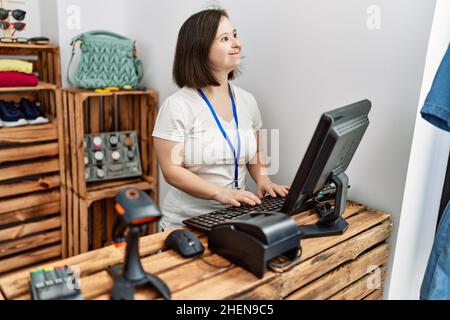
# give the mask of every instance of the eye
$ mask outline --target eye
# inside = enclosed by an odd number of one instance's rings
[[[224,42],[228,41],[230,39],[228,38],[230,37],[226,36],[222,38],[221,41]]]
[[[237,38],[239,36],[237,35],[239,34],[235,33],[233,34],[234,38]]]

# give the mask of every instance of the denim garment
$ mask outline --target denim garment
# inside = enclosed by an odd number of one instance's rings
[[[439,128],[450,132],[450,45],[449,45],[437,72],[434,79],[432,86],[427,96],[423,108],[422,106],[421,114],[424,119]]]
[[[420,299],[427,300],[450,300],[450,200],[445,209],[437,231],[423,281],[420,292]]]

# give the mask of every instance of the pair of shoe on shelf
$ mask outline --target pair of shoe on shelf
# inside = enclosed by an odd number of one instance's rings
[[[25,98],[22,98],[19,103],[12,101],[8,101],[0,100],[0,127],[13,127],[25,125],[30,124],[28,125],[41,124],[48,123],[49,121],[40,110],[40,103],[38,102],[31,101]]]

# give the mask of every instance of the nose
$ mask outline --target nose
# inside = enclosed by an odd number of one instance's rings
[[[235,48],[239,48],[240,50],[241,46],[241,43],[239,39],[237,38],[233,38],[233,40],[232,47]]]

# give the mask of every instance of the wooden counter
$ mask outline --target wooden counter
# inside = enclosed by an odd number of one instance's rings
[[[210,266],[198,258],[185,259],[173,250],[161,252],[164,240],[171,231],[166,231],[141,238],[140,246],[143,266],[146,271],[157,274],[170,288],[173,299],[356,299],[382,299],[386,260],[389,254],[388,240],[392,225],[388,214],[349,201],[344,216],[350,225],[344,235],[301,240],[302,255],[296,264],[285,270],[268,271],[261,280],[240,267],[233,264],[206,249],[202,258],[215,265],[225,267],[217,268]],[[80,287],[86,299],[108,299],[113,282],[106,270],[108,266],[123,262],[124,250],[109,246],[50,264],[44,266],[70,265],[79,267],[81,272]],[[6,275],[0,279],[0,289],[5,299],[29,299],[28,284],[29,273],[33,268]],[[317,216],[311,210],[294,216],[297,223],[307,224],[317,222]],[[162,298],[152,289],[139,289],[136,294],[136,299],[147,299]],[[206,247],[207,239],[204,234],[198,233],[200,239]]]

